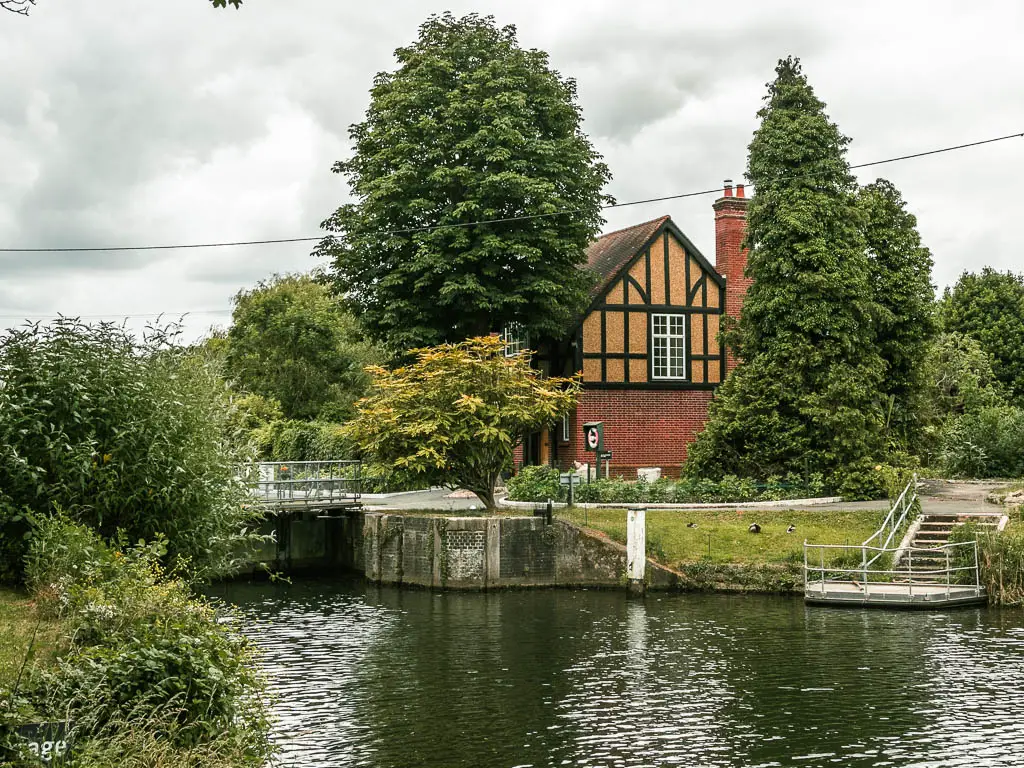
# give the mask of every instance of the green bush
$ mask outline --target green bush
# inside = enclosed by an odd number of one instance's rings
[[[985,589],[990,603],[1017,606],[1024,605],[1024,526],[1018,521],[1014,521],[1002,532],[983,530],[973,524],[955,527],[950,537],[951,544],[977,540],[981,584]],[[973,565],[973,552],[966,548],[959,548],[954,551],[953,565],[961,566]],[[960,583],[974,584],[974,573],[961,570],[958,574]]]
[[[124,329],[112,324],[89,325],[62,318],[48,326],[33,326],[8,333],[0,341],[0,565],[0,578],[19,579],[28,527],[26,512],[45,516],[58,504],[72,517],[109,538],[121,529],[134,539],[166,535],[171,556],[185,558],[206,574],[223,573],[236,565],[245,531],[260,513],[243,505],[248,496],[237,471],[247,457],[231,438],[232,404],[217,363],[201,350],[177,346],[173,329],[152,331],[141,343]]]
[[[523,468],[507,482],[508,498],[512,500],[540,502],[545,502],[549,499],[560,501],[564,501],[567,494],[567,489],[563,489],[559,483],[559,471],[555,468],[547,466],[528,466]],[[584,485],[574,490],[578,499]]]
[[[690,504],[695,503],[727,503],[794,498],[819,497],[824,493],[825,484],[820,474],[812,474],[805,479],[792,474],[782,478],[774,477],[763,483],[727,475],[720,480],[684,478],[675,481],[663,478],[653,482],[641,480],[628,481],[621,477],[580,482],[574,489],[574,500],[579,503],[647,504],[662,503]],[[545,466],[525,467],[508,482],[509,499],[513,501],[543,502],[550,498],[557,501],[566,501],[568,488],[559,485],[559,473],[556,468]]]
[[[202,747],[223,740],[232,745],[231,751],[253,765],[260,765],[269,753],[266,713],[261,698],[263,687],[250,645],[230,625],[218,620],[214,604],[193,595],[185,579],[165,572],[161,565],[165,542],[108,545],[86,526],[57,517],[36,519],[29,551],[26,573],[37,601],[64,620],[71,643],[68,652],[59,659],[55,670],[35,671],[29,686],[34,710],[44,716],[75,721],[77,738],[88,740],[135,737],[124,733],[157,723],[160,737],[178,747]]]
[[[1024,409],[1012,406],[992,406],[959,416],[948,423],[942,433],[940,453],[940,462],[945,472],[952,476],[967,477],[1024,477]]]

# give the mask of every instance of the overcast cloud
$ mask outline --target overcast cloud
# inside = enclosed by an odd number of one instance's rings
[[[1024,5],[1014,2],[685,2],[679,0],[466,2],[295,0],[246,0],[241,10],[213,10],[205,0],[40,0],[29,18],[0,13],[0,247],[78,247],[230,241],[310,236],[346,196],[345,186],[329,167],[349,152],[347,127],[362,118],[374,73],[394,66],[392,50],[415,39],[417,27],[431,12],[487,12],[518,27],[521,45],[546,49],[556,69],[577,79],[586,129],[614,173],[610,191],[620,202],[709,188],[742,175],[758,108],[778,58],[795,53],[841,130],[853,138],[849,156],[853,164],[1023,131]],[[191,337],[229,319],[230,296],[272,273],[312,269],[311,243],[222,249],[91,254],[0,254],[0,327],[17,324],[20,318],[64,314],[109,317],[199,311],[186,321]],[[950,285],[964,269],[1024,269],[1018,247],[1016,183],[1024,166],[1024,138],[864,171],[863,183],[884,175],[901,189],[936,260],[935,283]],[[706,255],[714,256],[711,197],[609,210],[608,230],[669,213]]]

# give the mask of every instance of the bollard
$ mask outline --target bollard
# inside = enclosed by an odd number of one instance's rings
[[[646,509],[642,507],[636,507],[627,509],[627,563],[626,572],[629,594],[642,596],[645,592],[646,550],[646,526],[645,517]]]

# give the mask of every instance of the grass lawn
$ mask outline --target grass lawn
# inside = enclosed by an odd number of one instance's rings
[[[14,684],[31,647],[30,664],[47,664],[52,662],[56,654],[59,640],[59,623],[51,620],[40,620],[31,601],[22,593],[0,587],[0,689],[11,688]]]
[[[765,564],[766,563],[803,563],[803,542],[825,544],[858,544],[874,533],[887,513],[887,508],[874,511],[860,511],[748,509],[741,511],[688,510],[684,511],[648,510],[646,514],[648,553],[656,559],[668,565],[699,561],[719,563]],[[613,540],[626,543],[626,513],[624,509],[593,509],[586,511],[574,508],[557,512],[558,517],[582,525],[586,516],[588,527],[604,532]],[[748,528],[754,522],[761,526],[761,534],[748,533]],[[785,533],[790,524],[797,527],[793,534]],[[696,528],[688,528],[687,523],[696,523]]]

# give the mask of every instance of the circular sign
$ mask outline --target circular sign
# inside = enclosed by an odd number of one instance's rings
[[[600,437],[598,428],[592,427],[587,430],[586,439],[587,447],[591,450],[596,450],[598,447]]]

